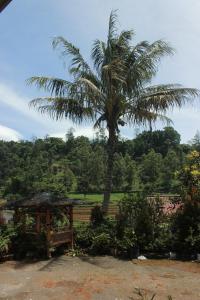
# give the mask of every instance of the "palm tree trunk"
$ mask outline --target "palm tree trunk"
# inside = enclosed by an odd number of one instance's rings
[[[109,205],[111,192],[112,190],[112,184],[113,166],[114,155],[116,143],[117,138],[115,130],[113,126],[110,126],[108,130],[109,130],[109,135],[107,145],[108,160],[107,161],[107,167],[105,179],[105,186],[104,197],[102,205],[102,209],[105,214],[107,213]]]

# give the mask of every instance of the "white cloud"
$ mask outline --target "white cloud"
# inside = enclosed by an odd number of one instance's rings
[[[75,137],[81,136],[85,136],[89,138],[90,139],[91,139],[95,138],[95,135],[97,131],[95,130],[91,127],[82,127],[78,126],[78,127],[73,126],[71,127],[75,130],[74,131],[73,133]],[[53,133],[48,134],[53,137],[58,137],[64,139],[65,139],[66,132],[57,132]]]
[[[9,86],[5,84],[1,83],[0,84],[0,102],[14,109],[24,115],[29,117],[34,120],[38,122],[45,123],[45,122],[44,118],[35,111],[32,109],[30,109],[28,104],[29,104],[30,99],[27,98],[22,96],[18,95],[18,93]]]
[[[0,140],[9,141],[18,141],[23,138],[21,134],[17,131],[8,127],[1,125],[0,126]]]
[[[66,130],[66,132],[68,128],[72,127],[72,123],[68,120],[57,121],[57,122],[53,120],[48,116],[44,115],[42,115],[33,108],[29,107],[29,103],[31,99],[22,95],[22,96],[17,93],[12,87],[4,83],[0,83],[0,103],[1,103],[13,109],[17,112],[23,115],[24,115],[24,117],[29,119],[31,124],[30,129],[31,130],[34,125],[37,124],[39,125],[42,132],[44,132],[48,133],[56,130],[58,132]],[[41,134],[37,132],[35,133],[31,131],[31,135],[36,134],[36,135]],[[21,116],[16,115],[15,117],[21,119]],[[23,132],[23,127],[22,130]]]
[[[75,129],[74,135],[77,137],[78,136],[86,136],[91,139],[95,137],[95,133],[98,132],[91,127],[78,127],[76,128]]]
[[[32,128],[34,127],[35,123],[39,123],[41,132],[45,132],[51,136],[55,136],[64,138],[68,130],[72,127],[75,129],[74,135],[77,136],[84,135],[92,138],[95,134],[93,130],[92,126],[87,126],[83,124],[79,126],[74,125],[71,121],[66,119],[57,121],[53,120],[49,117],[45,115],[41,115],[40,113],[29,107],[29,103],[31,99],[26,98],[28,97],[21,96],[11,87],[4,83],[0,83],[0,103],[10,107],[18,112],[23,115],[30,120],[30,135],[35,135],[40,136],[40,133],[32,132]],[[16,117],[21,118],[21,116],[16,115]],[[23,132],[23,127],[22,130]]]

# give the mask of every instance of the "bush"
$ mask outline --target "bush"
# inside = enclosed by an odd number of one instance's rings
[[[93,235],[92,242],[90,250],[92,254],[110,254],[110,250],[112,245],[112,238],[110,234],[103,231],[101,227],[101,229],[100,232]]]
[[[120,206],[120,212],[118,224],[118,232],[121,232],[121,237],[122,239],[127,229],[135,233],[132,238],[132,246],[138,247],[141,251],[145,251],[162,252],[167,250],[169,242],[169,221],[164,215],[160,207],[159,198],[152,202],[149,201],[143,193],[137,193],[128,195],[121,201]]]
[[[0,230],[0,258],[1,258],[7,254],[8,254],[11,249],[12,245],[12,240],[16,235],[16,229],[13,225],[9,224],[5,224],[7,225],[1,225]]]
[[[123,233],[123,234],[119,236],[117,231],[117,233],[113,244],[115,250],[117,251],[118,255],[132,256],[137,254],[137,248],[138,250],[137,242],[137,238],[135,232],[130,228],[124,228]]]
[[[28,256],[31,257],[35,257],[39,258],[42,257],[46,257],[46,238],[45,234],[41,233],[40,235],[34,235],[30,233],[24,233],[19,231],[17,235],[14,238],[12,242],[12,246],[14,254],[14,258],[17,259],[22,259]]]
[[[102,210],[100,206],[98,206],[98,205],[94,207],[91,212],[91,217],[90,221],[93,226],[97,226],[103,223],[104,221],[104,215]]]
[[[174,218],[172,224],[172,231],[173,235],[171,240],[172,250],[176,251],[184,255],[188,254],[192,254],[199,253],[200,251],[200,208],[198,204],[197,203],[187,202],[184,206],[183,210],[180,210]]]
[[[151,204],[141,192],[136,194],[130,194],[124,197],[120,203],[119,208],[119,215],[117,216],[117,220],[113,220],[106,218],[103,215],[100,207],[95,207],[92,212],[90,225],[82,225],[77,227],[75,236],[76,244],[79,247],[83,248],[87,252],[93,254],[109,254],[118,253],[118,255],[133,256],[137,254],[139,248],[140,251],[163,252],[168,250],[170,233],[170,223],[163,214],[158,199]]]
[[[94,234],[92,228],[92,227],[87,224],[83,223],[82,223],[75,227],[74,233],[75,239],[75,243],[76,247],[81,248],[87,252],[90,248],[92,244],[92,238]]]
[[[87,252],[94,255],[99,254],[110,254],[113,242],[113,238],[115,235],[115,221],[110,220],[105,218],[104,217],[100,224],[95,223],[97,222],[92,222],[88,225],[84,224],[82,224],[76,227],[75,232],[75,240],[76,246],[81,248],[83,249]]]

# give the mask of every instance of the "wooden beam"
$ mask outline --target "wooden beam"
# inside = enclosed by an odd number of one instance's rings
[[[73,251],[74,247],[74,240],[73,225],[73,206],[72,205],[69,207],[70,211],[70,223],[71,237],[71,248]]]
[[[48,208],[46,211],[46,232],[47,246],[46,244],[47,248],[47,258],[51,258],[50,246],[51,232],[50,234],[51,228],[51,218],[50,211]]]
[[[36,232],[39,234],[41,230],[40,219],[40,212],[36,212],[36,217],[35,215],[36,221]]]
[[[12,0],[0,0],[0,14],[5,8]]]

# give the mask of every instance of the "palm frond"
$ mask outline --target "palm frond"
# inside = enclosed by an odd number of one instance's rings
[[[95,117],[95,111],[89,106],[84,103],[80,103],[80,101],[75,99],[61,97],[63,98],[55,97],[46,97],[42,98],[38,98],[34,99],[30,102],[30,106],[34,107],[38,111],[42,114],[46,114],[48,115],[53,119],[59,120],[60,119],[64,118],[68,118],[74,122],[75,123],[80,123],[85,119],[89,119],[87,118],[94,119]]]
[[[94,129],[100,128],[102,123],[106,121],[107,117],[106,119],[106,114],[104,113],[99,117],[98,118],[95,123],[94,125]]]
[[[128,49],[130,53],[130,43],[133,37],[134,33],[134,31],[132,30],[125,30],[127,31],[122,31],[119,35],[118,39],[117,40],[117,47],[121,49],[122,50]]]
[[[61,47],[63,50],[61,52],[63,56],[65,56],[69,55],[72,57],[71,64],[71,68],[70,72],[73,73],[76,69],[76,73],[79,70],[90,70],[90,68],[88,64],[84,59],[80,52],[79,48],[75,47],[72,43],[68,42],[67,40],[60,36],[55,38],[54,39],[52,44],[54,49],[58,47]]]
[[[104,96],[101,91],[93,82],[86,78],[82,77],[79,79],[78,79],[77,83],[81,83],[80,84],[85,86],[89,95],[99,96],[103,98]]]
[[[109,44],[111,40],[115,38],[116,33],[117,29],[117,20],[118,22],[117,10],[112,10],[109,18],[109,22],[108,35],[108,44]]]
[[[127,122],[130,125],[137,124],[141,124],[146,126],[148,123],[148,125],[154,123],[159,120],[164,123],[168,125],[167,126],[173,123],[171,119],[166,116],[166,115],[152,111],[143,109],[144,108],[139,108],[137,111],[137,113],[135,113],[135,110],[128,112],[130,113],[126,116],[128,117]]]
[[[145,42],[141,43],[134,48],[129,59],[129,66],[130,64],[129,74],[130,74],[132,70],[137,76],[138,81],[143,81],[147,80],[148,81],[152,79],[152,77],[156,75],[159,61],[160,62],[161,58],[167,55],[171,55],[174,53],[173,48],[169,46],[169,44],[162,40],[159,40],[151,44],[148,44],[148,42]]]
[[[50,77],[44,77],[34,76],[36,77],[32,77],[27,80],[27,84],[32,85],[30,84],[35,84],[37,88],[42,89],[48,92],[52,95],[55,94],[55,96],[64,96],[67,92],[68,90],[73,84],[70,82],[62,79]]]
[[[104,61],[105,57],[106,44],[104,42],[97,39],[97,40],[94,41],[92,51],[91,57],[92,57],[94,64],[95,69],[96,67],[97,72],[99,72],[99,70],[102,65]]]
[[[84,78],[90,81],[97,87],[98,87],[100,90],[102,86],[102,82],[101,81],[96,74],[92,72],[82,71],[81,71],[79,75],[80,75],[79,78]]]
[[[138,101],[139,104],[149,109],[153,109],[156,111],[162,111],[166,112],[169,108],[178,107],[180,107],[188,102],[190,103],[196,99],[194,98],[199,96],[199,92],[197,89],[191,88],[186,88],[182,87],[179,85],[159,85],[157,86],[149,87],[145,89],[145,93],[142,93],[140,98]]]
[[[130,54],[130,58],[135,57],[137,58],[140,55],[145,51],[147,50],[147,49],[150,45],[151,44],[147,41],[143,41],[139,42],[135,47],[134,45],[133,49]]]
[[[122,84],[123,85],[126,85],[126,72],[127,66],[123,59],[119,58],[113,59],[110,63],[106,64],[102,67],[102,78],[104,88],[106,88],[108,93],[116,91],[117,89],[121,89]]]

